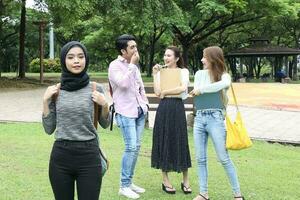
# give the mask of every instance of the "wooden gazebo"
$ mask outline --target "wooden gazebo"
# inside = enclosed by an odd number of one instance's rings
[[[258,38],[260,39],[251,39],[251,45],[226,54],[226,57],[229,63],[230,68],[234,78],[236,79],[240,78],[242,74],[252,77],[256,76],[256,78],[259,78],[261,68],[263,65],[262,60],[269,61],[271,64],[271,72],[266,75],[277,78],[275,76],[277,72],[283,70],[287,77],[297,80],[298,79],[297,66],[297,55],[300,55],[300,49],[296,49],[292,48],[271,45],[268,39]],[[244,69],[245,64],[248,66],[246,72]]]

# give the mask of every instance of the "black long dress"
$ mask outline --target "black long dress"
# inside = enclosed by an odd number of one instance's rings
[[[187,170],[191,165],[191,161],[189,147],[188,143],[187,126],[184,106],[183,102],[181,98],[165,98],[160,101],[156,114],[153,132],[152,154],[151,157],[151,167],[159,169],[166,172],[173,171],[177,172],[181,172]]]

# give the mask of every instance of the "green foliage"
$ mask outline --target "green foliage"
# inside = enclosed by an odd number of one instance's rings
[[[90,64],[88,68],[88,71],[91,72],[97,72],[95,73],[100,72],[105,72],[107,68],[108,67],[104,65],[94,64]]]
[[[79,0],[70,1],[52,0],[33,0],[41,7],[46,3],[49,12],[27,8],[26,38],[25,47],[25,62],[27,66],[30,61],[38,56],[38,27],[32,23],[43,18],[54,23],[56,57],[62,45],[71,40],[81,41],[86,45],[90,56],[91,71],[106,70],[109,64],[117,55],[114,44],[116,37],[121,34],[128,33],[136,36],[140,53],[140,64],[143,72],[147,70],[149,76],[153,62],[162,62],[162,56],[165,47],[172,44],[180,46],[184,53],[184,57],[189,65],[198,70],[201,64],[200,60],[202,49],[207,46],[214,45],[219,45],[227,51],[249,45],[249,38],[265,36],[269,38],[272,42],[280,45],[297,46],[300,36],[300,12],[300,5],[299,0],[226,0],[203,0],[199,1],[191,0],[96,0],[83,1]],[[0,2],[0,50],[0,71],[15,71],[18,65],[18,38],[20,7],[20,1],[9,1],[5,0]],[[44,44],[45,55],[48,55],[48,27],[45,27]]]
[[[16,56],[18,53],[18,34],[20,19],[19,21],[20,9],[20,3],[19,1],[15,1],[1,0],[0,3],[0,72],[2,71],[6,71],[15,70],[17,67],[17,61]]]
[[[43,62],[44,72],[61,72],[61,67],[59,58],[54,58],[56,59],[43,59]],[[29,65],[29,72],[36,73],[40,72],[40,59],[38,58],[36,58],[32,60]]]

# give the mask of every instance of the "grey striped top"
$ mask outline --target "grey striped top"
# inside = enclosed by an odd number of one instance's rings
[[[55,140],[64,140],[83,141],[90,140],[96,138],[97,132],[93,124],[94,114],[94,104],[92,100],[92,83],[83,88],[75,91],[60,90],[59,94],[55,103],[53,99],[49,104],[50,113],[46,116],[42,117],[43,126],[46,133],[50,135],[55,131]],[[103,119],[99,116],[99,121],[100,125],[104,128],[108,128],[110,121],[110,115],[107,119]],[[100,93],[104,93],[103,87],[99,84],[97,84],[97,89]],[[99,106],[99,112],[101,112],[101,106]]]

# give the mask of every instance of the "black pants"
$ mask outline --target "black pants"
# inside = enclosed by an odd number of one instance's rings
[[[88,141],[81,142],[75,141],[56,141],[53,146],[49,166],[49,176],[51,184],[56,200],[74,200],[74,195],[75,182],[76,180],[77,192],[78,200],[98,200],[99,198],[102,180],[101,169],[101,163],[98,144],[96,139]]]

